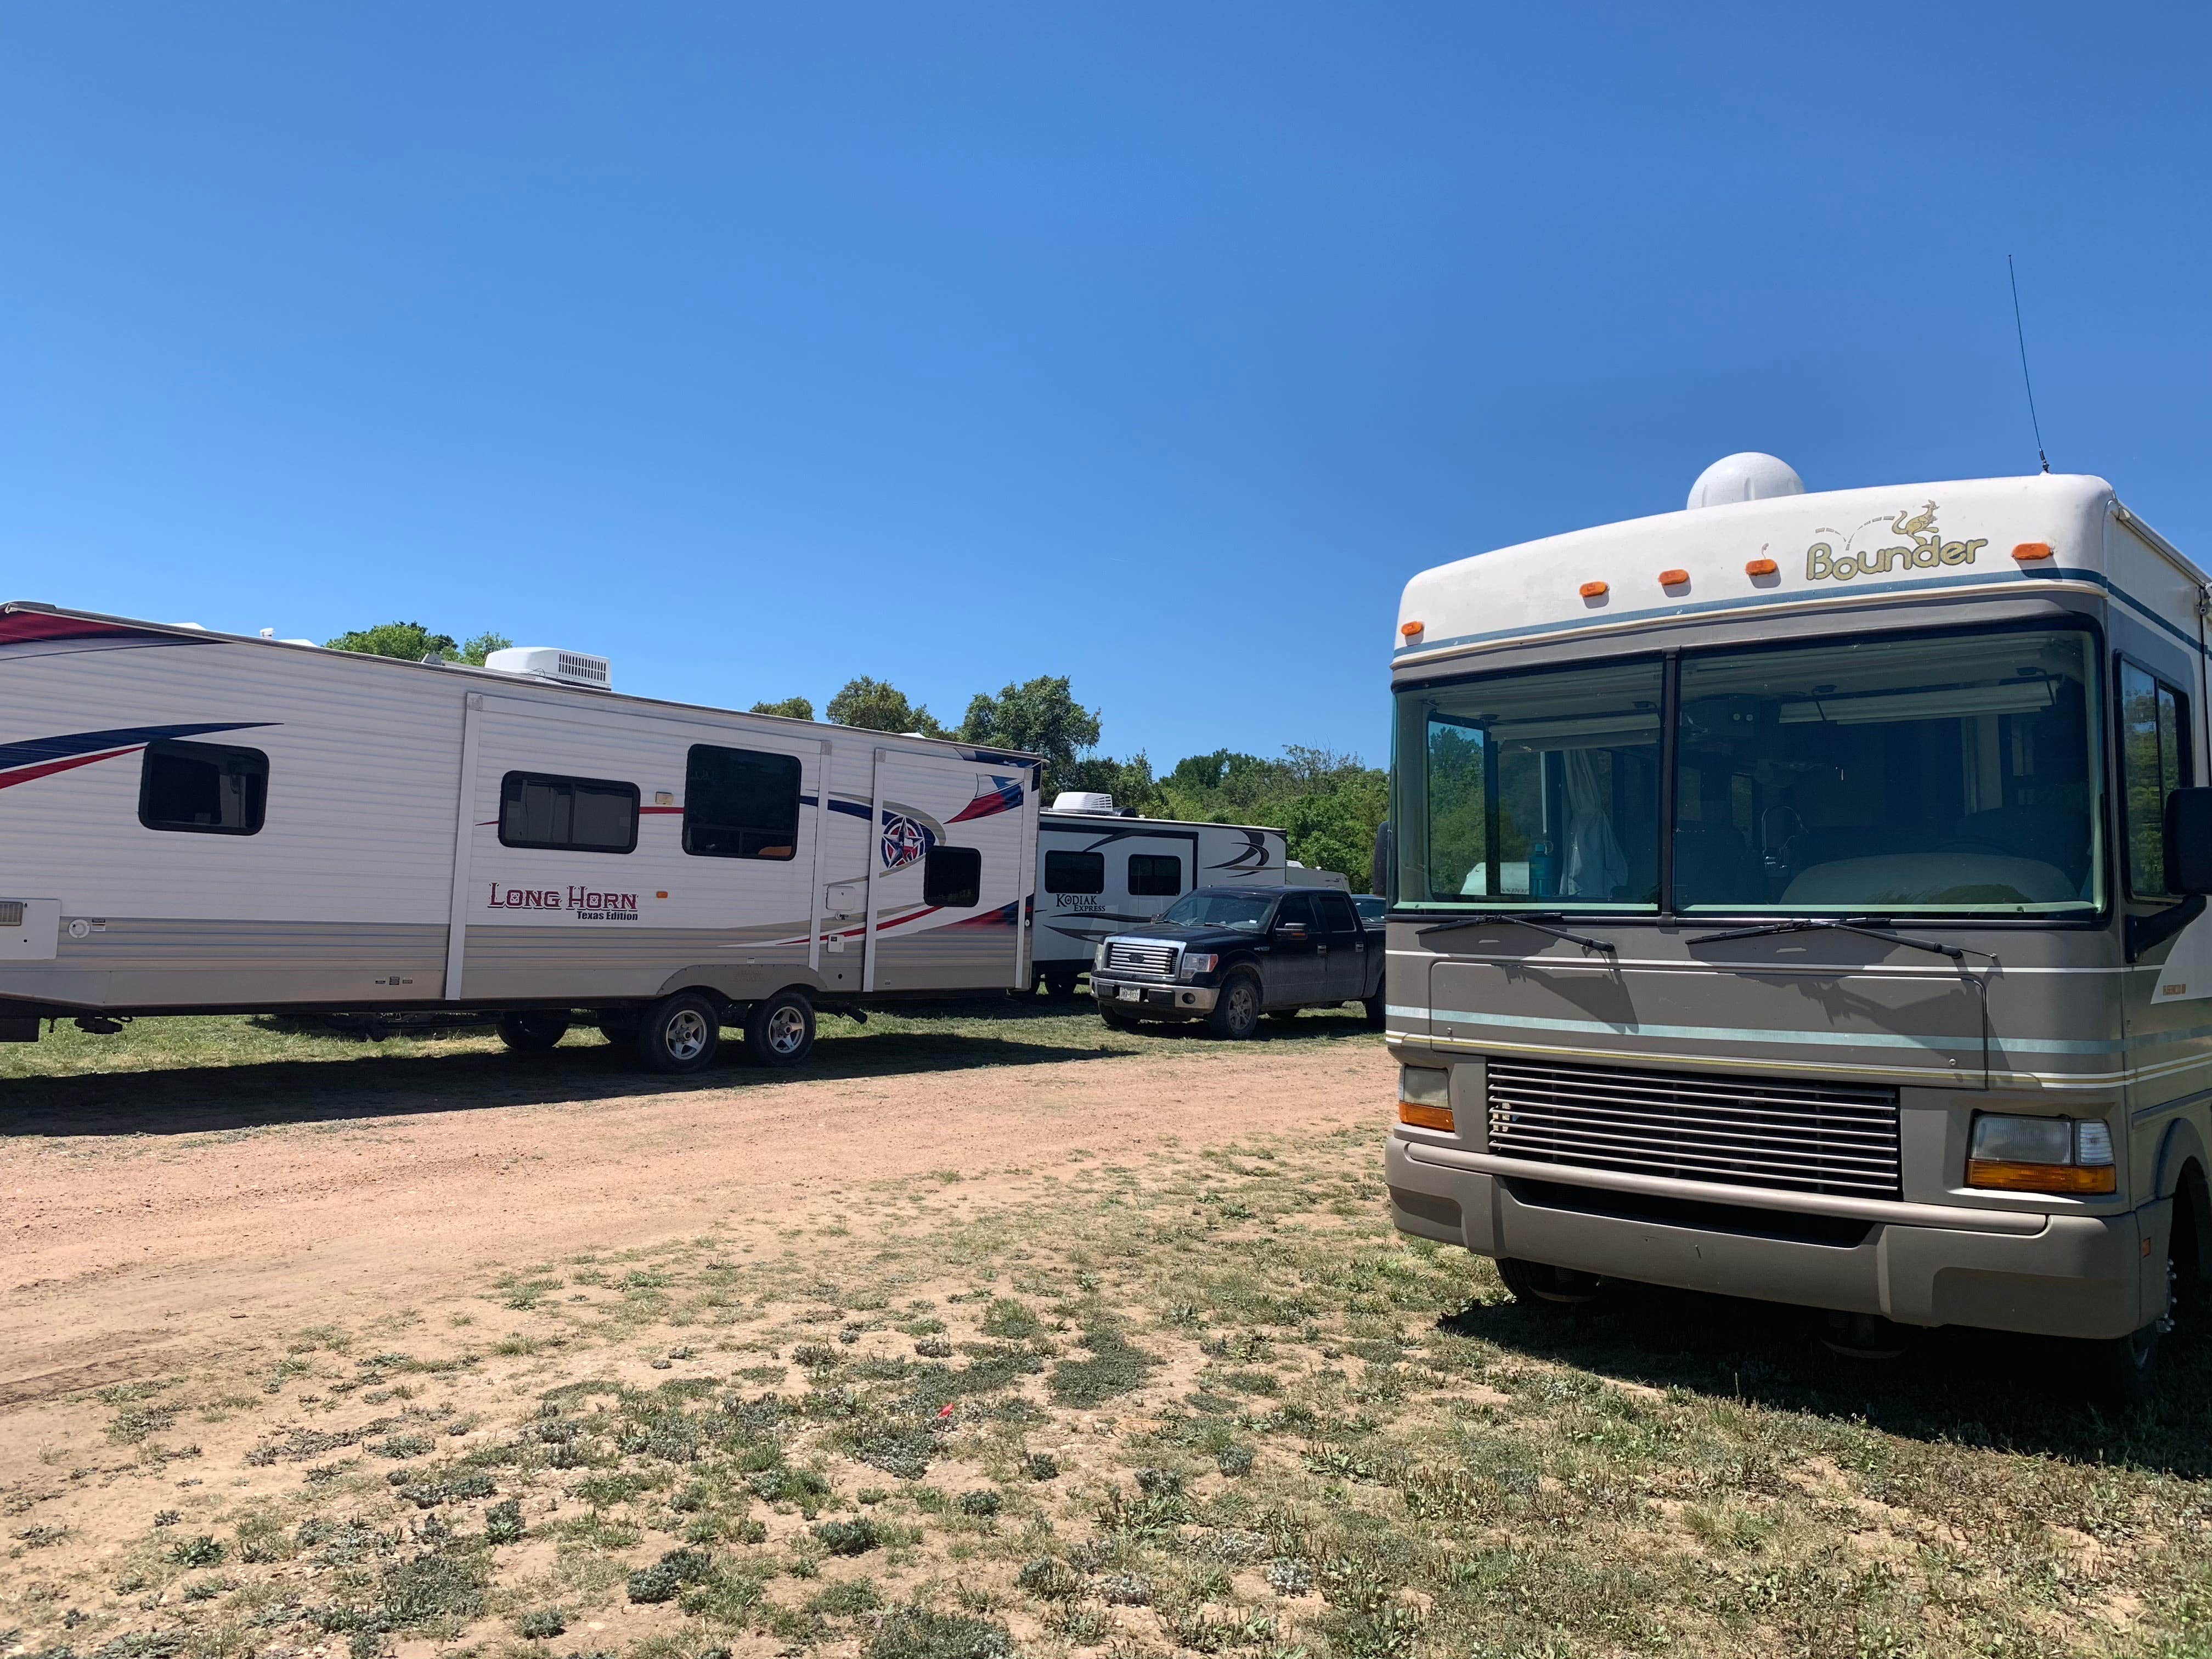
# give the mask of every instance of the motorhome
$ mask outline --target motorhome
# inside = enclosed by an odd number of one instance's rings
[[[2073,1338],[2123,1392],[2144,1386],[2162,1334],[2206,1271],[2212,1055],[2211,790],[2195,787],[2206,764],[2206,574],[2092,477],[2045,476],[1808,493],[1781,461],[1733,456],[1701,477],[1686,509],[1492,550],[1416,575],[1405,587],[1394,646],[1395,732],[1387,1009],[1402,1085],[1386,1174],[1397,1226],[1490,1256],[1524,1301],[1584,1300],[1610,1279],[1639,1280],[1826,1310],[1839,1342],[1881,1346],[1911,1328],[1955,1325]]]
[[[811,1048],[817,1011],[1028,986],[1037,815],[1036,757],[616,694],[605,659],[546,647],[496,652],[484,667],[398,660],[16,602],[0,606],[0,1038],[34,1040],[45,1018],[112,1030],[124,1017],[193,1012],[471,1011],[495,1014],[511,1046],[548,1048],[581,1018],[664,1072],[695,1071],[713,1060],[723,1024],[739,1025],[757,1061],[793,1065]]]
[[[1040,817],[1033,970],[1037,981],[1056,998],[1073,995],[1079,975],[1089,969],[1098,942],[1111,932],[1155,919],[1184,894],[1200,886],[1239,882],[1279,885],[1285,880],[1285,837],[1280,829],[1148,818],[1117,810],[1110,793],[1061,791]]]

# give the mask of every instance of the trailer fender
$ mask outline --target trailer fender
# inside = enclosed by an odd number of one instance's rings
[[[814,997],[827,988],[820,975],[789,963],[750,964],[725,963],[698,964],[674,973],[665,981],[656,994],[664,996],[684,989],[699,989],[720,995],[724,1000],[735,1003],[752,1003],[785,988],[797,988]]]
[[[2185,1265],[2192,1268],[2201,1281],[2212,1274],[2212,1192],[2208,1192],[2206,1170],[2211,1163],[2199,1127],[2185,1115],[2174,1118],[2162,1139],[2154,1167],[2155,1193],[2159,1200],[2173,1199],[2177,1215],[2185,1212],[2190,1221],[2186,1236],[2194,1246],[2195,1263]]]

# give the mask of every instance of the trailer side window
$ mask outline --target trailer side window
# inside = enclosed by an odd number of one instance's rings
[[[2163,821],[2166,796],[2190,782],[2187,702],[2176,690],[2124,659],[2119,665],[2122,792],[2129,891],[2136,898],[2161,899],[2173,896],[2167,884]]]
[[[688,752],[682,844],[686,854],[701,856],[787,860],[795,857],[800,799],[801,762],[794,756],[696,744]]]
[[[1181,861],[1176,856],[1133,854],[1128,860],[1128,889],[1133,896],[1176,896],[1182,891]]]
[[[615,854],[629,854],[635,847],[640,793],[635,784],[512,771],[503,778],[499,838],[508,848]]]
[[[945,908],[968,908],[980,902],[981,853],[977,848],[934,845],[928,849],[924,860],[923,902]]]
[[[1103,893],[1105,884],[1104,854],[1095,852],[1067,851],[1048,851],[1045,857],[1044,887],[1048,892],[1064,895],[1095,895]]]
[[[268,773],[268,757],[261,751],[246,748],[170,740],[149,742],[143,754],[139,820],[148,830],[246,836],[258,833],[264,824]]]

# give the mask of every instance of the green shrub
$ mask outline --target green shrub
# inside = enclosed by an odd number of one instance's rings
[[[816,1523],[811,1529],[812,1535],[833,1554],[842,1556],[857,1556],[878,1547],[883,1540],[882,1529],[873,1519],[863,1517],[849,1521],[834,1520]]]

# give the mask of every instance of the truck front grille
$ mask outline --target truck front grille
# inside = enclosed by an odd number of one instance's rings
[[[1171,975],[1175,969],[1178,952],[1176,946],[1167,944],[1141,944],[1116,941],[1108,945],[1107,966],[1109,969],[1167,977]]]
[[[1487,1062],[1487,1142],[1492,1153],[1542,1163],[1799,1192],[1884,1199],[1900,1197],[1898,1093],[1893,1088],[1608,1068],[1553,1066],[1493,1060]]]

